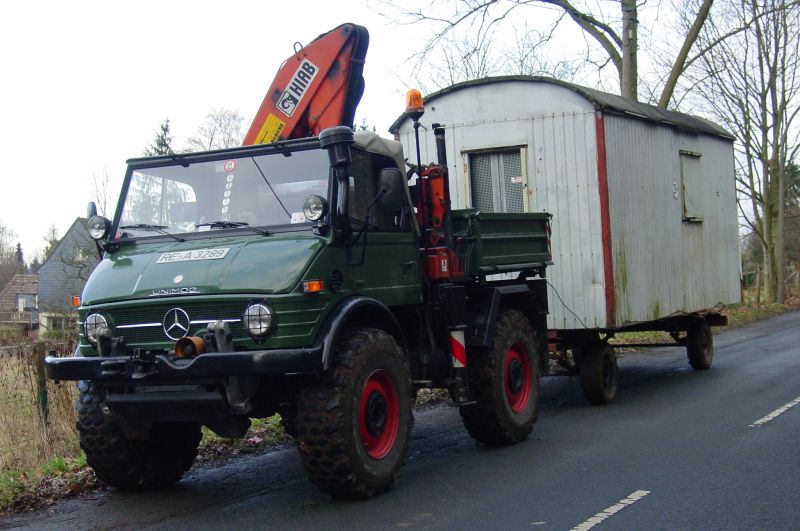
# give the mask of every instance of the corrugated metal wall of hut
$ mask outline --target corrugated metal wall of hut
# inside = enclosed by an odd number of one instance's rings
[[[650,320],[680,312],[688,312],[739,301],[737,220],[733,176],[733,160],[729,141],[712,136],[688,134],[635,119],[605,114],[605,124],[616,307],[616,324]],[[681,172],[681,150],[697,153],[701,177],[697,192],[703,221],[683,221],[683,190]]]
[[[454,118],[462,116],[469,105],[476,105],[474,93],[470,100],[459,102],[457,97],[472,91],[462,91],[436,101],[438,114],[447,125],[448,159],[451,175],[451,192],[454,208],[472,207],[469,168],[469,154],[517,146],[523,149],[523,169],[526,191],[526,211],[546,211],[554,214],[552,246],[554,265],[548,269],[550,314],[547,321],[550,328],[571,329],[606,327],[605,290],[598,188],[595,114],[587,102],[581,101],[582,111],[531,115],[505,120],[458,122]],[[399,136],[410,161],[416,157],[412,129],[404,124]],[[435,159],[435,148],[431,139],[423,137],[422,162]],[[527,94],[540,97],[539,105],[552,101],[528,87]],[[508,100],[520,107],[519,97],[512,97]]]

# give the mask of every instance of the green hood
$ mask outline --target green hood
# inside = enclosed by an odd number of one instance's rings
[[[324,245],[324,239],[310,235],[294,235],[274,235],[266,237],[259,235],[231,238],[215,238],[183,242],[142,244],[125,246],[100,263],[90,277],[83,291],[82,304],[87,305],[130,299],[155,299],[178,295],[238,293],[286,293],[295,288],[310,263]],[[214,260],[201,258],[215,255]]]

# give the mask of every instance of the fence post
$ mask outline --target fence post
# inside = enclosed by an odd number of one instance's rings
[[[47,382],[45,374],[44,362],[46,347],[45,342],[37,341],[34,346],[34,357],[38,404],[39,412],[41,420],[46,432],[48,424],[49,409],[48,404]]]
[[[755,286],[756,294],[755,305],[760,307],[761,299],[761,267],[758,267],[756,271],[756,281]]]

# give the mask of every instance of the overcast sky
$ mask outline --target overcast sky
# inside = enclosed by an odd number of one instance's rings
[[[249,1],[165,1],[141,0],[133,1],[0,1],[0,159],[7,165],[2,178],[5,190],[0,196],[0,223],[14,230],[28,260],[44,247],[44,234],[52,223],[62,236],[77,216],[84,216],[87,202],[93,199],[92,178],[107,172],[114,183],[115,201],[127,158],[141,155],[165,117],[170,119],[176,147],[193,134],[211,108],[226,107],[238,110],[250,123],[281,63],[292,54],[295,41],[305,44],[342,23],[352,22],[369,28],[370,42],[365,69],[366,89],[357,113],[357,124],[364,118],[385,136],[389,125],[404,109],[405,84],[397,73],[415,45],[407,28],[392,27],[372,9],[374,2],[354,1],[295,0],[291,2]]]

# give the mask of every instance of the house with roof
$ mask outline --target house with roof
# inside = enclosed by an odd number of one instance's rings
[[[9,328],[23,330],[34,334],[38,327],[38,277],[34,274],[16,274],[0,292],[0,327],[7,329]]]
[[[38,278],[38,298],[40,333],[75,330],[76,313],[72,303],[73,296],[80,296],[87,279],[99,262],[99,256],[94,242],[89,235],[87,227],[87,218],[77,218],[46,259],[36,271]]]

